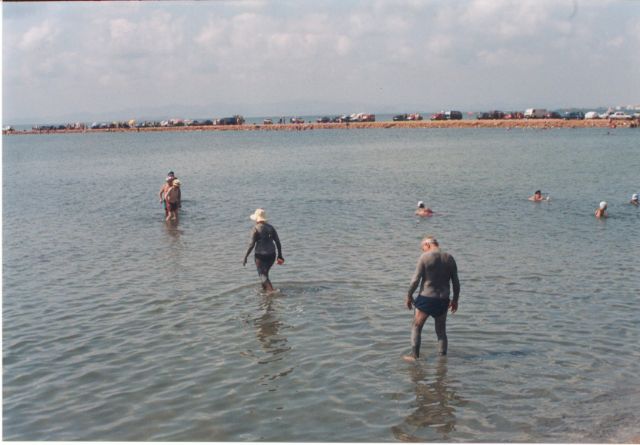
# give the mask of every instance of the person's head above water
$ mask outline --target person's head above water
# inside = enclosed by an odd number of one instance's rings
[[[419,201],[417,205],[418,208],[425,208],[424,202],[423,201]]]
[[[536,190],[534,194],[537,195],[541,195],[541,190]]]
[[[637,201],[639,200],[639,196],[638,193],[634,193],[631,198],[632,201]]]
[[[255,211],[251,216],[250,214],[250,219],[256,222],[266,222],[267,218],[266,213],[264,209],[259,208],[255,210]]]
[[[599,207],[601,210],[605,210],[606,209],[608,204],[607,203],[606,201],[602,201],[601,203],[600,201]]]
[[[175,177],[175,175],[173,171],[169,171],[167,175],[169,177]]]
[[[174,182],[175,177],[173,176],[167,176],[166,181],[166,182],[171,183],[173,180]]]

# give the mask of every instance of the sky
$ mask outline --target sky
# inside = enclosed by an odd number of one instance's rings
[[[640,0],[285,0],[274,1],[240,0],[236,1],[124,2],[48,2],[2,3],[2,72],[3,124],[158,118],[213,118],[236,114],[251,116],[314,115],[362,112],[387,113],[438,111],[445,108],[472,111],[611,106],[640,104]]]

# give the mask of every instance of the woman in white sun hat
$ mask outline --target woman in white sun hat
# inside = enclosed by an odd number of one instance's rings
[[[254,258],[258,273],[261,280],[263,290],[270,292],[274,290],[268,276],[270,269],[276,260],[279,265],[284,263],[281,245],[276,229],[268,223],[266,213],[264,209],[258,208],[249,218],[256,222],[250,236],[250,242],[243,261],[243,266],[246,266],[248,256],[255,247]]]
[[[596,209],[595,214],[596,218],[607,218],[608,216],[607,209],[608,205],[606,201],[602,201],[601,203],[600,201],[599,207],[600,208]]]

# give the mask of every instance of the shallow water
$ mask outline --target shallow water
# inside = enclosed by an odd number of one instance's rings
[[[639,436],[640,367],[638,306],[640,291],[640,210],[626,203],[640,184],[639,130],[504,130],[386,129],[287,133],[271,132],[3,136],[3,439],[8,440],[340,441],[617,442]],[[424,359],[414,366],[399,359],[409,348],[410,312],[403,307],[403,298],[418,256],[420,238],[427,233],[434,234],[458,262],[462,288],[459,312],[448,318],[449,356],[438,359],[432,321],[427,323],[423,337]],[[272,296],[261,295],[255,268],[241,265],[251,225],[248,215],[257,207],[265,207],[282,240],[286,264],[272,269],[272,281],[282,291]],[[183,182],[183,212],[178,225],[165,225],[157,193],[167,170],[174,169]],[[412,216],[418,199],[441,214],[424,220]],[[598,222],[592,212],[601,200],[608,200],[611,219]],[[531,203],[525,199],[538,187],[552,194],[551,202]]]

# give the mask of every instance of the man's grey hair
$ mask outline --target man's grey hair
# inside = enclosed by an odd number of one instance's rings
[[[424,237],[422,241],[423,243],[427,243],[432,245],[439,246],[439,244],[437,240],[434,236],[430,235],[428,235]]]

